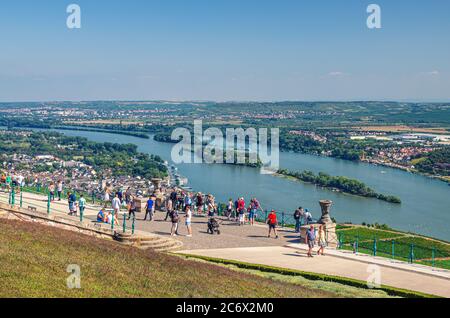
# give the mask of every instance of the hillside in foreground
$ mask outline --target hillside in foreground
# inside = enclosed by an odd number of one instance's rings
[[[237,272],[222,267],[185,260],[179,257],[156,253],[151,251],[144,251],[119,245],[113,242],[96,239],[67,231],[29,223],[1,220],[0,227],[0,287],[0,297],[332,297],[336,295],[331,292],[317,290]],[[66,280],[69,275],[66,271],[68,264],[78,264],[81,268],[81,289],[67,289]]]

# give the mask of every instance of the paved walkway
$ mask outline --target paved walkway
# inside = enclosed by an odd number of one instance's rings
[[[307,258],[306,251],[302,248],[298,248],[278,246],[270,247],[235,248],[221,249],[184,250],[177,253],[206,256],[225,259],[292,269],[304,271],[346,277],[366,281],[369,277],[369,263],[359,261],[330,255],[320,256],[316,256],[313,258]],[[450,279],[445,277],[431,276],[417,272],[407,271],[378,264],[380,269],[381,279],[381,284],[394,287],[412,290],[444,297],[450,297]]]

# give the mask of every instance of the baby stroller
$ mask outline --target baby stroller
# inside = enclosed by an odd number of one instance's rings
[[[220,235],[220,231],[219,229],[220,225],[218,221],[214,218],[210,218],[208,221],[208,228],[207,232],[210,234],[218,233],[216,234]]]

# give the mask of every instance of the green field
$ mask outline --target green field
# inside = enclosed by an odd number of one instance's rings
[[[248,297],[253,298],[284,297],[388,297],[387,293],[381,290],[371,290],[328,281],[315,282],[311,280],[289,278],[284,275],[271,275],[253,271],[244,271],[208,263],[201,263],[176,256],[140,250],[120,245],[114,242],[98,239],[72,232],[36,224],[0,219],[0,287],[0,297],[142,297],[192,297],[196,298],[211,297]],[[78,264],[81,270],[81,289],[68,289],[65,282],[70,274],[66,272],[68,264]]]

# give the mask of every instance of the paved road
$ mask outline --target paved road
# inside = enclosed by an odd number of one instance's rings
[[[269,247],[236,248],[220,249],[184,250],[178,253],[198,255],[266,265],[332,275],[356,279],[366,281],[369,277],[369,263],[328,255],[311,258],[307,258],[306,251],[302,248],[298,249],[290,247],[276,246]],[[380,270],[381,284],[446,297],[450,297],[450,282],[449,278],[425,275],[421,273],[403,270],[377,264]]]

